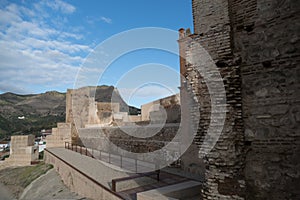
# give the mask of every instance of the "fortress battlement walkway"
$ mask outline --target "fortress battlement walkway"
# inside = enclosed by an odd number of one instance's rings
[[[162,188],[166,186],[184,183],[191,181],[187,178],[165,172],[161,172],[159,176],[159,181],[157,180],[157,176],[137,176],[137,174],[117,170],[117,166],[114,167],[110,164],[92,157],[88,153],[77,152],[64,148],[50,148],[45,150],[45,162],[53,164],[55,169],[60,175],[64,183],[73,191],[88,198],[95,199],[137,199],[137,193],[139,193],[158,188]],[[114,187],[112,184],[114,181]]]

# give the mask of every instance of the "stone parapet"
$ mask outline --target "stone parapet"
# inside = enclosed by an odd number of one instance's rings
[[[46,139],[46,148],[59,147],[63,147],[65,146],[65,142],[67,142],[71,143],[71,124],[69,123],[58,123],[57,126],[57,128],[52,128],[52,135],[47,136]]]

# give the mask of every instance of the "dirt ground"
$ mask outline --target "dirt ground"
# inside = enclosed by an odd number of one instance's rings
[[[11,191],[10,190],[9,191],[7,187],[0,182],[0,199],[3,200],[10,200],[15,199]]]
[[[71,191],[64,185],[56,171],[53,168],[44,175],[40,177],[30,184],[24,191],[20,198],[20,200],[41,200],[66,199],[72,199],[77,200],[81,199],[81,200],[86,199],[88,198],[84,198]]]
[[[18,198],[22,193],[25,188],[34,180],[43,174],[45,174],[48,170],[52,168],[52,166],[51,165],[47,165],[43,163],[34,166],[18,167],[12,167],[6,168],[0,171],[0,182],[12,193],[13,197]]]
[[[79,196],[76,193],[72,192],[64,185],[56,171],[53,169],[51,165],[47,165],[43,163],[35,166],[21,167],[7,168],[0,171],[0,199],[3,200],[21,199],[24,200],[41,200],[64,199],[86,199]]]

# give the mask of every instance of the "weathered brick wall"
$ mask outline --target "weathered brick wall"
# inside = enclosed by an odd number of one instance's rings
[[[241,199],[244,197],[245,187],[243,172],[244,154],[244,142],[241,97],[241,87],[240,64],[239,59],[233,55],[232,42],[232,37],[228,1],[224,0],[218,1],[194,0],[193,5],[194,26],[195,34],[188,37],[193,39],[187,44],[186,53],[187,88],[195,95],[200,106],[200,121],[198,130],[195,141],[199,148],[203,147],[204,140],[208,133],[209,126],[212,131],[212,135],[216,135],[222,125],[221,121],[216,123],[211,123],[211,116],[217,116],[223,113],[211,113],[211,96],[219,96],[218,91],[208,91],[208,84],[213,84],[213,78],[216,73],[215,69],[207,67],[208,63],[204,63],[203,51],[197,46],[198,42],[209,53],[217,67],[220,74],[223,79],[226,95],[226,114],[225,123],[221,135],[213,149],[204,157],[206,167],[205,176],[206,180],[204,185],[203,196],[204,199]],[[225,102],[221,99],[215,102],[216,105]],[[193,59],[193,64],[188,62]]]
[[[227,101],[226,108],[226,117],[224,127],[222,133],[215,146],[204,158],[207,167],[205,175],[206,179],[203,195],[204,198],[221,198],[238,199],[244,195],[243,166],[243,127],[241,105],[241,83],[239,70],[239,66],[234,65],[223,67],[218,69],[223,79],[226,92]],[[205,79],[199,71],[203,70],[203,66],[191,65],[187,64],[187,84],[189,85],[188,90],[194,93],[200,106],[200,118],[199,127],[194,142],[201,148],[210,125],[212,135],[216,135],[222,124],[221,123],[211,124],[211,95],[219,95],[208,90]],[[193,36],[193,40],[187,49],[187,60],[191,59],[195,60],[202,53],[193,47],[195,43],[201,43],[201,37]],[[208,74],[213,74],[216,72],[212,69]],[[214,113],[215,116],[223,113]],[[198,111],[194,110],[196,116]],[[216,102],[217,105],[221,102]]]
[[[194,31],[197,35],[191,37],[200,42],[211,55],[219,68],[226,87],[228,110],[229,119],[234,119],[231,124],[226,123],[225,130],[228,128],[229,132],[225,131],[212,153],[208,158],[206,176],[207,180],[204,193],[204,198],[226,198],[221,194],[233,197],[230,188],[237,186],[236,181],[242,184],[235,175],[245,176],[246,186],[246,199],[296,199],[299,195],[299,155],[300,149],[299,135],[300,108],[299,79],[300,71],[297,67],[299,60],[299,3],[295,0],[284,1],[276,0],[223,0],[217,1],[193,0]],[[196,66],[187,65],[188,77],[192,83],[191,89],[199,98],[202,112],[208,111],[210,106],[205,107],[209,101],[205,95],[206,90],[202,83],[203,78],[195,73]],[[199,138],[205,134],[207,119],[208,115],[203,114],[200,121]],[[191,48],[187,51],[192,55],[198,51]],[[227,149],[223,150],[218,146],[228,145]],[[243,172],[233,170],[237,165]],[[223,160],[221,165],[217,164],[219,157]],[[236,163],[232,166],[229,159],[233,159]],[[222,180],[224,174],[230,175]],[[244,119],[240,120],[241,111]],[[239,152],[234,156],[229,154]],[[201,138],[197,144],[201,145]],[[227,179],[233,175],[233,179]],[[232,139],[236,141],[231,143]]]
[[[294,199],[299,198],[300,194],[300,173],[300,160],[299,156],[300,150],[300,129],[299,125],[300,119],[300,95],[299,90],[300,86],[299,79],[300,75],[299,62],[300,58],[299,47],[299,23],[300,19],[299,14],[299,2],[295,0],[286,1],[272,0],[274,1],[246,0],[231,0],[230,5],[232,13],[232,24],[234,43],[234,52],[241,56],[242,93],[243,101],[243,115],[245,127],[245,133],[247,148],[247,155],[245,172],[247,188],[247,199]]]
[[[220,0],[216,1],[204,0],[193,0],[192,2],[194,25],[194,33],[201,36],[201,43],[206,50],[209,51],[213,59],[217,61],[231,57],[232,53],[231,44],[231,31],[229,14],[228,5],[228,0]]]

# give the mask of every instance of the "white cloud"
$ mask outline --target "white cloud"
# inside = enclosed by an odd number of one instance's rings
[[[9,24],[9,23],[13,21],[14,22],[18,22],[22,20],[20,16],[19,17],[18,13],[14,12],[10,9],[10,7],[5,8],[7,9],[1,9],[0,12],[0,22],[1,26],[4,25],[4,26]]]
[[[75,79],[79,68],[85,57],[91,50],[90,45],[79,44],[77,40],[82,39],[83,35],[76,32],[69,32],[54,26],[49,25],[49,21],[40,17],[40,9],[44,6],[48,6],[55,10],[59,10],[63,13],[72,13],[77,9],[73,6],[60,0],[54,1],[43,1],[38,5],[34,5],[32,9],[11,3],[5,6],[0,7],[0,92],[6,92],[7,91],[19,93],[25,93],[36,92],[31,88],[38,87],[61,87],[67,84],[72,85]]]
[[[104,22],[110,24],[112,23],[112,19],[111,19],[107,17],[102,16],[100,19]]]
[[[104,22],[108,24],[112,24],[112,19],[107,17],[101,16],[102,17],[87,16],[86,15],[86,19],[87,23],[94,25],[98,22]]]
[[[45,4],[49,7],[56,11],[61,11],[63,13],[70,14],[74,12],[75,12],[76,8],[72,5],[67,3],[60,0],[48,0],[50,1],[46,1]]]

